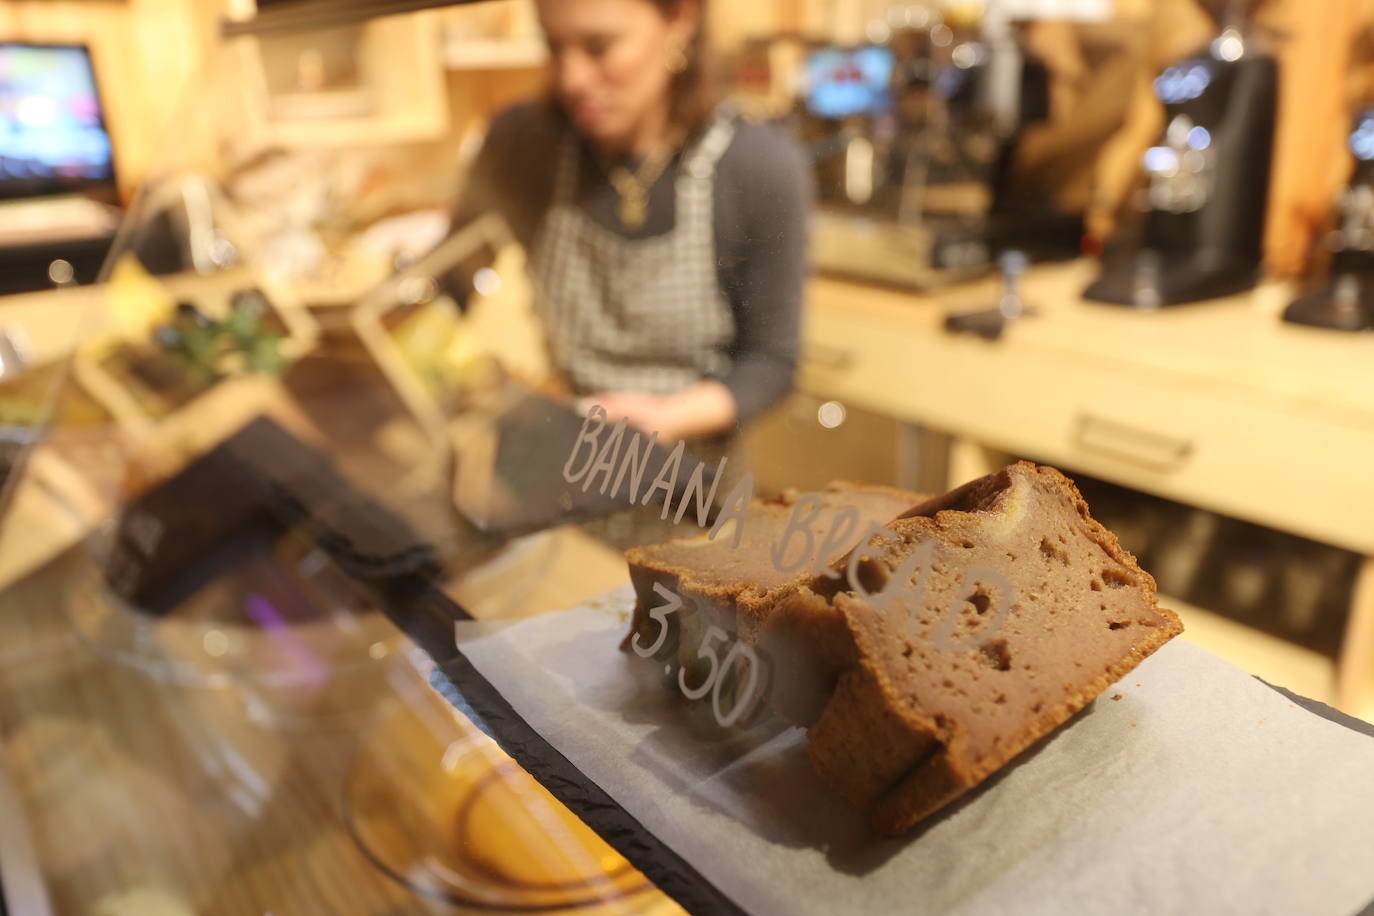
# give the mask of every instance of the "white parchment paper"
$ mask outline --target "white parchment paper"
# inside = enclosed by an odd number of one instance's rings
[[[806,757],[804,732],[771,724],[734,736],[721,733],[700,709],[643,680],[643,662],[616,650],[634,601],[628,585],[580,608],[514,623],[458,624],[458,644],[477,668],[545,739],[743,908],[757,914],[1134,914],[1352,914],[1374,900],[1374,740],[1308,712],[1212,654],[1175,639],[1104,694],[1088,709],[959,803],[896,842],[873,837],[859,816],[815,776]]]

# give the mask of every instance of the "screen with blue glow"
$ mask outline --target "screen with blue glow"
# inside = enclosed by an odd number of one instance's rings
[[[853,115],[884,112],[891,104],[890,82],[894,63],[891,50],[877,45],[858,48],[825,47],[812,53],[806,64],[807,109],[814,116],[825,118],[841,118]]]
[[[1363,112],[1360,116],[1357,124],[1349,137],[1349,147],[1356,158],[1362,161],[1374,160],[1374,110]]]
[[[1190,61],[1165,69],[1154,81],[1155,94],[1165,104],[1177,104],[1192,100],[1200,96],[1212,81],[1213,75],[1207,64],[1200,61]]]
[[[78,186],[110,181],[114,178],[112,148],[105,125],[89,53],[83,46],[0,43],[0,197],[61,192]]]

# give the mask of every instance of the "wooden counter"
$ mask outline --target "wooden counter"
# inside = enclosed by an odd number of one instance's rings
[[[1024,297],[1038,315],[1015,324],[995,343],[942,330],[946,311],[988,307],[997,300],[993,280],[926,296],[826,278],[811,283],[803,387],[955,436],[950,484],[994,468],[1004,453],[1020,454],[1152,494],[1350,549],[1365,556],[1338,671],[1340,704],[1347,710],[1374,717],[1374,558],[1374,359],[1374,335],[1345,334],[1284,324],[1279,315],[1291,296],[1278,284],[1225,300],[1149,313],[1083,301],[1079,294],[1093,276],[1094,265],[1083,262],[1034,269],[1024,280]]]

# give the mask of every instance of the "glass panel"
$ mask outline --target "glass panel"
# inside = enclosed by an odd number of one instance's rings
[[[1333,496],[1313,480],[1363,480],[1370,448],[1367,348],[1276,335],[1285,290],[1259,277],[1280,76],[1258,20],[1233,26],[1121,4],[774,4],[755,15],[714,9],[722,86],[709,83],[690,4],[572,0],[398,16],[215,43],[176,118],[94,285],[0,300],[0,877],[15,912],[265,913],[1050,911],[1090,883],[1104,910],[1293,909],[1352,912],[1374,894],[1351,865],[1299,854],[1319,841],[1367,861],[1370,745],[1357,720],[1275,690],[1180,638],[1183,624],[1155,583],[1239,620],[1180,605],[1195,643],[1246,646],[1295,688],[1364,712],[1374,634],[1367,499],[1352,486]],[[1333,267],[1343,316],[1359,312],[1360,258],[1346,250]],[[1359,247],[1362,185],[1342,197],[1343,245]]]

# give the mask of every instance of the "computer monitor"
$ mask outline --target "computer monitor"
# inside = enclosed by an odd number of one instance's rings
[[[887,110],[891,104],[891,79],[894,63],[892,50],[883,46],[842,47],[829,46],[814,50],[808,58],[805,69],[806,79],[806,105],[808,113],[818,118],[837,119],[863,114],[876,114]]]
[[[89,52],[86,46],[6,42],[0,42],[0,198],[26,197],[59,194],[114,182],[114,159]]]

